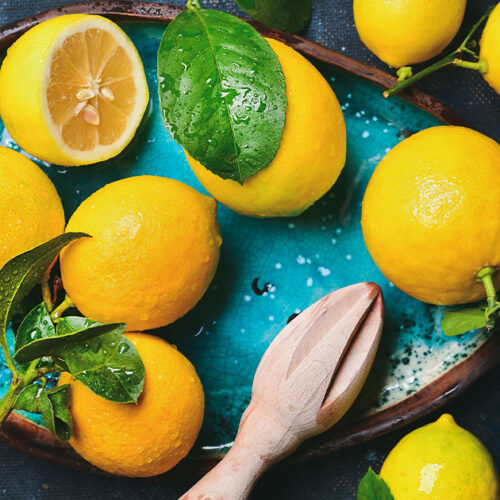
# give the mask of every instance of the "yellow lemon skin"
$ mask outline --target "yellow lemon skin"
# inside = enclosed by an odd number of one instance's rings
[[[63,208],[58,194],[53,184],[44,172],[34,163],[19,153],[8,148],[0,147],[0,232],[1,236],[0,249],[0,268],[4,266],[6,262],[17,255],[33,248],[64,232],[65,221]]]
[[[498,489],[498,478],[492,458],[485,446],[472,434],[456,424],[452,416],[444,413],[437,421],[419,428],[405,436],[392,450],[383,464],[380,475],[388,483],[395,500],[496,500]]]
[[[452,40],[458,31],[464,15],[466,0],[354,0],[353,5],[355,25],[361,39],[368,49],[390,66],[399,67],[418,63],[429,59],[439,54]]]
[[[137,66],[136,71],[142,81],[140,95],[137,96],[140,117],[144,113],[149,99],[146,80],[140,59],[134,46],[127,36],[115,23],[104,17],[80,14],[58,16],[36,25],[24,34],[9,47],[0,71],[0,115],[8,132],[21,148],[39,159],[56,164],[70,166],[83,165],[103,161],[121,152],[131,140],[138,125],[119,141],[114,149],[102,148],[90,157],[83,152],[65,147],[60,138],[56,137],[47,104],[47,85],[53,53],[63,42],[68,33],[88,27],[102,26],[117,33],[135,58]],[[81,60],[72,62],[76,65],[82,64],[85,57],[82,49]]]
[[[216,215],[216,201],[180,182],[157,176],[139,176],[116,181],[98,190],[80,205],[67,224],[66,231],[83,231],[93,237],[79,240],[65,248],[61,255],[61,272],[66,292],[84,315],[100,322],[125,322],[130,330],[152,329],[172,323],[193,308],[206,291],[215,273],[219,257],[221,240]]]
[[[281,42],[271,39],[267,39],[278,58],[285,76],[287,100],[286,120],[279,149],[275,157],[267,167],[245,181],[243,185],[233,180],[225,180],[214,174],[186,154],[189,163],[193,171],[206,190],[220,202],[239,214],[257,217],[294,216],[301,214],[332,187],[339,175],[345,163],[346,151],[346,136],[345,123],[339,103],[332,89],[316,68],[297,52]]]
[[[485,26],[480,43],[480,60],[485,60],[488,65],[488,71],[483,76],[490,86],[500,95],[500,2],[494,9],[490,15]]]
[[[70,408],[73,424],[73,434],[69,443],[82,457],[99,468],[112,474],[134,477],[148,477],[163,473],[175,466],[191,449],[201,428],[204,412],[204,395],[202,386],[194,367],[177,349],[158,337],[142,333],[130,333],[125,336],[134,344],[145,366],[145,382],[143,391],[137,404],[123,404],[111,402],[98,396],[68,373],[62,373],[58,385],[71,384],[71,401]]]
[[[485,297],[485,290],[476,277],[478,271],[487,266],[500,266],[500,185],[497,181],[500,177],[500,145],[493,140],[468,128],[449,126],[438,126],[419,132],[401,142],[384,157],[375,170],[364,195],[361,222],[365,243],[374,261],[385,276],[396,286],[413,297],[432,304],[449,305],[476,301]],[[500,286],[500,274],[494,277],[496,286]]]

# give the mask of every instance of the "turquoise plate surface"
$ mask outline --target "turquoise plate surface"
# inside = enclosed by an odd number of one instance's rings
[[[392,147],[411,133],[442,123],[438,118],[401,98],[384,99],[378,86],[342,70],[319,65],[342,105],[347,127],[347,164],[334,188],[301,216],[296,218],[254,219],[240,216],[220,205],[218,211],[223,239],[222,253],[218,272],[207,294],[193,311],[173,325],[155,332],[177,346],[195,364],[206,393],[206,417],[193,456],[218,455],[231,445],[242,413],[250,399],[253,376],[259,360],[274,337],[293,316],[324,295],[336,289],[360,281],[374,281],[382,287],[386,305],[386,319],[380,348],[366,386],[347,419],[373,413],[396,403],[434,381],[448,369],[476,351],[487,339],[485,332],[473,332],[458,338],[446,338],[439,329],[442,309],[412,299],[389,283],[375,266],[364,245],[360,225],[360,212],[363,193],[375,166]],[[96,166],[67,168],[36,161],[52,179],[62,197],[67,217],[92,193],[106,184],[121,178],[145,174],[159,175],[178,179],[204,192],[188,165],[182,150],[170,137],[162,123],[157,99],[156,53],[165,23],[126,22],[121,24],[137,47],[143,60],[152,97],[148,113],[133,143],[117,158]],[[1,126],[1,145],[20,150]],[[5,391],[9,378],[8,370],[2,365],[0,369],[1,390]]]

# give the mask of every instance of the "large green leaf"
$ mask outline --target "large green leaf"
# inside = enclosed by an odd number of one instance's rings
[[[111,401],[122,403],[137,402],[143,388],[145,371],[142,361],[133,344],[117,330],[94,338],[86,342],[81,342],[65,345],[57,352],[65,363],[70,373],[83,383],[96,394]]]
[[[17,256],[6,263],[0,271],[0,342],[5,348],[6,344],[5,336],[8,324],[13,312],[22,299],[39,283],[44,274],[56,257],[62,248],[75,239],[89,236],[83,233],[65,233],[35,248]]]
[[[268,26],[294,33],[303,30],[308,24],[311,18],[312,6],[312,0],[234,0],[238,5],[254,19]]]
[[[276,55],[264,38],[250,24],[223,12],[190,6],[175,18],[165,30],[158,53],[158,72],[160,104],[165,125],[175,140],[183,146],[189,154],[218,176],[243,183],[247,178],[267,167],[274,157],[279,147],[283,131],[287,104],[285,79]]]
[[[43,421],[50,431],[55,434],[58,439],[62,441],[67,441],[71,437],[72,429],[71,415],[68,407],[70,400],[70,390],[69,385],[62,385],[45,391],[40,384],[31,384],[23,389],[17,398],[15,404],[15,409],[41,414]]]

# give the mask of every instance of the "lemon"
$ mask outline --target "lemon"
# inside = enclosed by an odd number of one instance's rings
[[[398,67],[418,63],[429,59],[440,53],[452,40],[456,34],[463,20],[466,0],[354,0],[353,4],[355,25],[361,39],[368,49],[383,61],[391,66]]]
[[[452,416],[444,413],[437,421],[419,428],[405,436],[392,450],[383,464],[380,475],[388,483],[395,500],[496,500],[498,489],[498,479],[492,458],[485,446],[472,434],[456,424]]]
[[[219,257],[221,240],[216,217],[216,202],[183,183],[167,178],[151,176],[139,176],[116,181],[97,191],[80,205],[68,222],[67,231],[82,231],[92,236],[72,243],[61,253],[61,272],[66,292],[82,313],[93,320],[104,322],[126,322],[130,330],[152,329],[169,324],[187,313],[202,297],[214,276]]]
[[[65,221],[63,208],[58,194],[53,184],[43,171],[34,163],[19,153],[4,147],[0,147],[0,232],[1,236],[0,247],[0,268],[4,266],[7,261],[19,254],[31,249],[64,232]]]
[[[109,401],[98,396],[68,373],[61,373],[59,385],[70,383],[71,389],[71,401],[70,408],[73,424],[73,434],[69,443],[83,458],[101,469],[113,474],[135,477],[147,477],[163,473],[175,466],[192,448],[201,427],[204,411],[204,395],[201,383],[192,364],[175,348],[160,338],[142,333],[130,333],[125,336],[134,344],[145,367],[145,382],[143,391],[137,404],[121,404]]]
[[[211,172],[187,154],[188,161],[196,176],[208,192],[223,204],[240,214],[257,217],[290,216],[299,215],[330,189],[337,179],[345,163],[346,151],[346,135],[344,119],[337,98],[329,85],[316,68],[295,50],[276,40],[268,39],[270,45],[277,55],[285,77],[288,104],[286,112],[286,120],[279,149],[275,157],[267,167],[248,179],[241,186],[237,181],[223,179]]]
[[[485,26],[480,43],[480,60],[485,60],[488,65],[488,71],[483,76],[484,78],[495,91],[500,95],[500,2],[494,9],[490,15]]]
[[[493,140],[469,128],[450,126],[438,126],[419,132],[401,142],[386,155],[376,168],[364,195],[361,222],[366,245],[377,266],[392,283],[408,294],[422,301],[444,305],[472,302],[484,298],[485,290],[477,278],[478,271],[489,266],[494,268],[500,265],[500,185],[497,181],[500,177],[500,145]],[[497,289],[500,284],[500,276],[498,272],[494,278]]]
[[[22,35],[8,50],[0,71],[0,115],[12,138],[26,151],[36,157],[52,163],[70,166],[94,163],[108,159],[122,151],[132,138],[140,122],[148,102],[148,89],[141,60],[132,42],[120,28],[108,19],[98,16],[75,14],[57,17],[41,23]]]

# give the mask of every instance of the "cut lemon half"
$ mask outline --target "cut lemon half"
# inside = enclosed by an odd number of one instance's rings
[[[47,162],[69,166],[95,163],[111,158],[121,152],[132,139],[141,121],[149,100],[148,88],[142,63],[135,47],[124,31],[111,21],[101,16],[75,14],[61,16],[41,23],[22,35],[9,49],[0,71],[0,114],[7,130],[20,147],[30,154]]]

